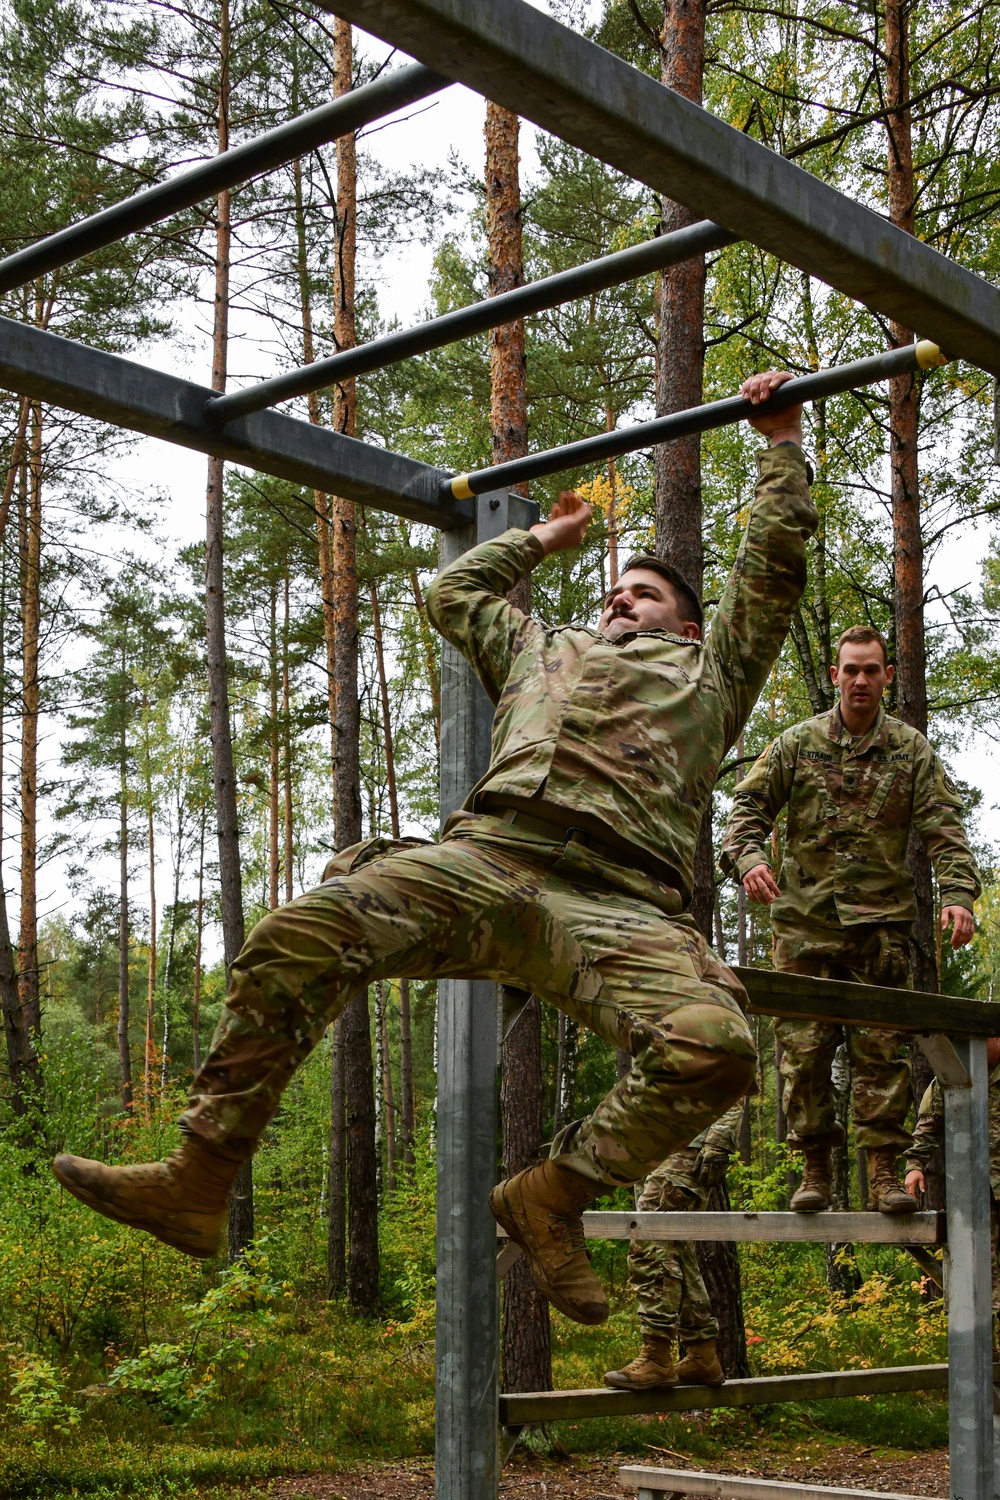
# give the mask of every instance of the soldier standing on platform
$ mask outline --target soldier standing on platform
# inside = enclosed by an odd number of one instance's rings
[[[630,1289],[636,1298],[642,1343],[639,1355],[622,1369],[605,1373],[605,1384],[620,1389],[668,1388],[678,1384],[721,1385],[726,1380],[716,1346],[719,1328],[699,1265],[695,1245],[687,1241],[644,1241],[635,1237],[630,1244],[628,1263]],[[701,1211],[706,1208],[711,1189],[724,1180],[731,1156],[736,1153],[744,1105],[742,1099],[686,1147],[671,1154],[646,1180],[636,1205],[639,1212]],[[684,1352],[680,1362],[674,1367],[675,1344]]]
[[[909,934],[917,909],[906,854],[911,827],[921,835],[935,869],[941,898],[941,926],[956,949],[969,942],[974,932],[973,905],[981,886],[962,823],[962,803],[938,756],[918,730],[885,714],[880,701],[894,674],[884,637],[870,626],[855,626],[841,635],[831,676],[840,701],[829,711],[793,726],[772,742],[737,789],[721,852],[722,869],[741,881],[751,900],[771,905],[774,965],[779,971],[898,987],[910,986]],[[915,1211],[917,1201],[898,1182],[896,1161],[912,1142],[904,1123],[910,1107],[910,1070],[902,1036],[886,1030],[844,1028],[853,1071],[853,1112],[858,1145],[866,1150],[870,1193],[867,1207],[891,1214]],[[843,1142],[843,1130],[835,1116],[830,1068],[842,1029],[819,1021],[777,1021],[789,1146],[803,1154],[803,1179],[790,1204],[797,1211],[820,1211],[831,1205],[831,1146]],[[773,824],[787,805],[787,829],[779,879],[775,878],[770,850]]]

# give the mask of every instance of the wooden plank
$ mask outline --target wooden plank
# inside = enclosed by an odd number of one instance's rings
[[[639,1414],[708,1409],[718,1407],[740,1407],[884,1393],[947,1389],[948,1365],[940,1364],[867,1370],[811,1373],[733,1380],[720,1387],[680,1386],[670,1390],[620,1391],[609,1389],[500,1394],[500,1422],[504,1426],[594,1417],[621,1417]]]
[[[755,1013],[783,1018],[816,1019],[845,1024],[884,1027],[907,1033],[926,1034],[940,1032],[959,1036],[982,1037],[1000,1035],[1000,1003],[839,981],[742,967],[735,970],[747,990]]]
[[[913,1496],[789,1481],[767,1480],[756,1477],[634,1465],[619,1469],[619,1481],[625,1487],[653,1493],[676,1493],[710,1497],[714,1500],[788,1500],[860,1500],[918,1500]]]
[[[936,1212],[920,1212],[896,1216],[865,1212],[826,1212],[811,1214],[784,1212],[594,1212],[583,1214],[584,1234],[591,1239],[628,1239],[635,1233],[640,1239],[705,1241],[921,1244],[941,1244],[946,1241],[944,1215]]]
[[[917,1035],[917,1042],[931,1066],[939,1083],[944,1087],[971,1088],[971,1078],[958,1055],[954,1045],[950,1038],[941,1034]]]
[[[705,1241],[916,1244],[946,1244],[946,1215],[930,1210],[895,1217],[866,1212],[825,1212],[811,1215],[786,1212],[661,1212],[593,1211],[582,1214],[585,1237],[592,1239],[629,1239],[635,1233],[640,1239],[658,1241]],[[504,1276],[515,1258],[499,1252],[497,1275]],[[498,1240],[505,1240],[504,1230],[498,1229]]]

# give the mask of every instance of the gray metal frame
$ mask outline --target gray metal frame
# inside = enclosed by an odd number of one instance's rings
[[[712,244],[743,237],[996,375],[1000,373],[1000,291],[521,0],[319,0],[322,4],[715,222],[691,230]],[[226,415],[259,404],[260,392],[229,398],[139,364],[0,318],[0,384],[7,389],[440,528],[442,563],[512,524],[529,525],[538,512],[529,503],[502,491],[457,500],[443,471],[265,409],[228,420]],[[496,1174],[496,1075],[500,1010],[493,983],[449,981],[441,986],[439,1014],[437,1494],[440,1500],[495,1500],[498,1481],[498,1329],[494,1230],[484,1191]],[[1000,1006],[753,973],[747,976],[757,1011],[856,1022],[906,1018],[901,1029],[934,1034],[925,1046],[945,1089],[953,1500],[993,1500],[988,1137],[984,1034],[1000,1032]],[[447,85],[446,77],[419,65],[408,67],[0,262],[0,292],[77,258]],[[441,804],[445,812],[457,805],[488,764],[492,709],[467,664],[445,646],[442,675]],[[440,344],[438,327],[406,331],[392,347],[358,352],[353,374]],[[608,265],[568,272],[561,291],[569,298],[589,276],[607,286]],[[481,306],[454,316],[466,331],[494,323]],[[629,264],[647,268],[662,246],[631,251]],[[523,288],[522,312],[553,287]],[[323,370],[324,379],[346,377],[340,355]],[[274,401],[290,388],[286,376],[268,391]],[[867,1372],[872,1379],[902,1379],[905,1372]],[[905,1378],[940,1383],[925,1370]],[[844,1376],[797,1377],[820,1384]]]
[[[686,207],[934,341],[950,354],[1000,375],[1000,293],[985,281],[826,184],[522,0],[319,0],[320,4],[445,73]]]

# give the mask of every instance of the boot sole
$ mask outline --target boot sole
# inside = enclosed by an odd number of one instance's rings
[[[911,1206],[896,1206],[888,1207],[882,1204],[869,1200],[868,1207],[868,1211],[876,1212],[880,1212],[888,1216],[898,1216],[917,1212],[919,1206],[915,1203]]]
[[[542,1267],[535,1258],[529,1245],[519,1229],[511,1212],[497,1186],[489,1196],[489,1206],[494,1219],[506,1232],[509,1238],[521,1247],[528,1257],[533,1278],[539,1289],[550,1303],[571,1320],[586,1326],[596,1326],[605,1322],[610,1314],[610,1308],[605,1300],[603,1307],[596,1305],[594,1316],[583,1313],[578,1305],[566,1301],[549,1283]]]
[[[612,1378],[616,1372],[610,1372],[604,1375],[604,1385],[612,1389],[635,1391],[639,1391],[663,1389],[672,1389],[681,1383],[678,1378],[645,1382],[637,1382],[624,1379],[618,1380]]]
[[[718,1379],[708,1380],[701,1378],[688,1378],[678,1375],[678,1384],[690,1387],[703,1386],[711,1388],[717,1388],[723,1386],[727,1381],[725,1375]]]
[[[57,1157],[52,1165],[53,1173],[63,1188],[85,1205],[103,1216],[121,1224],[149,1234],[161,1242],[195,1259],[201,1260],[211,1258],[219,1252],[221,1241],[221,1233],[210,1247],[203,1238],[196,1240],[184,1237],[182,1232],[171,1237],[168,1227],[160,1225],[154,1226],[135,1216],[129,1216],[102,1197],[90,1191],[71,1177],[60,1165],[61,1158]]]

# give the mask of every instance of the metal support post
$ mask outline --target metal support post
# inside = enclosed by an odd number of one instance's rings
[[[971,1080],[971,1087],[945,1086],[945,1162],[948,1232],[946,1290],[948,1319],[951,1500],[992,1500],[994,1489],[990,1201],[988,1088],[985,1040],[954,1040],[955,1049]]]
[[[499,1328],[495,1228],[486,1200],[497,1170],[497,1128],[496,1085],[500,1017],[497,984],[487,980],[445,980],[438,987],[437,1236],[436,1494],[439,1500],[496,1500],[500,1464],[498,1450]],[[441,703],[441,821],[460,805],[489,764],[493,708],[467,662],[445,642],[442,652]],[[443,567],[472,546],[501,534],[511,524],[527,526],[537,519],[537,507],[501,491],[478,499],[474,526],[441,533],[440,562]]]

